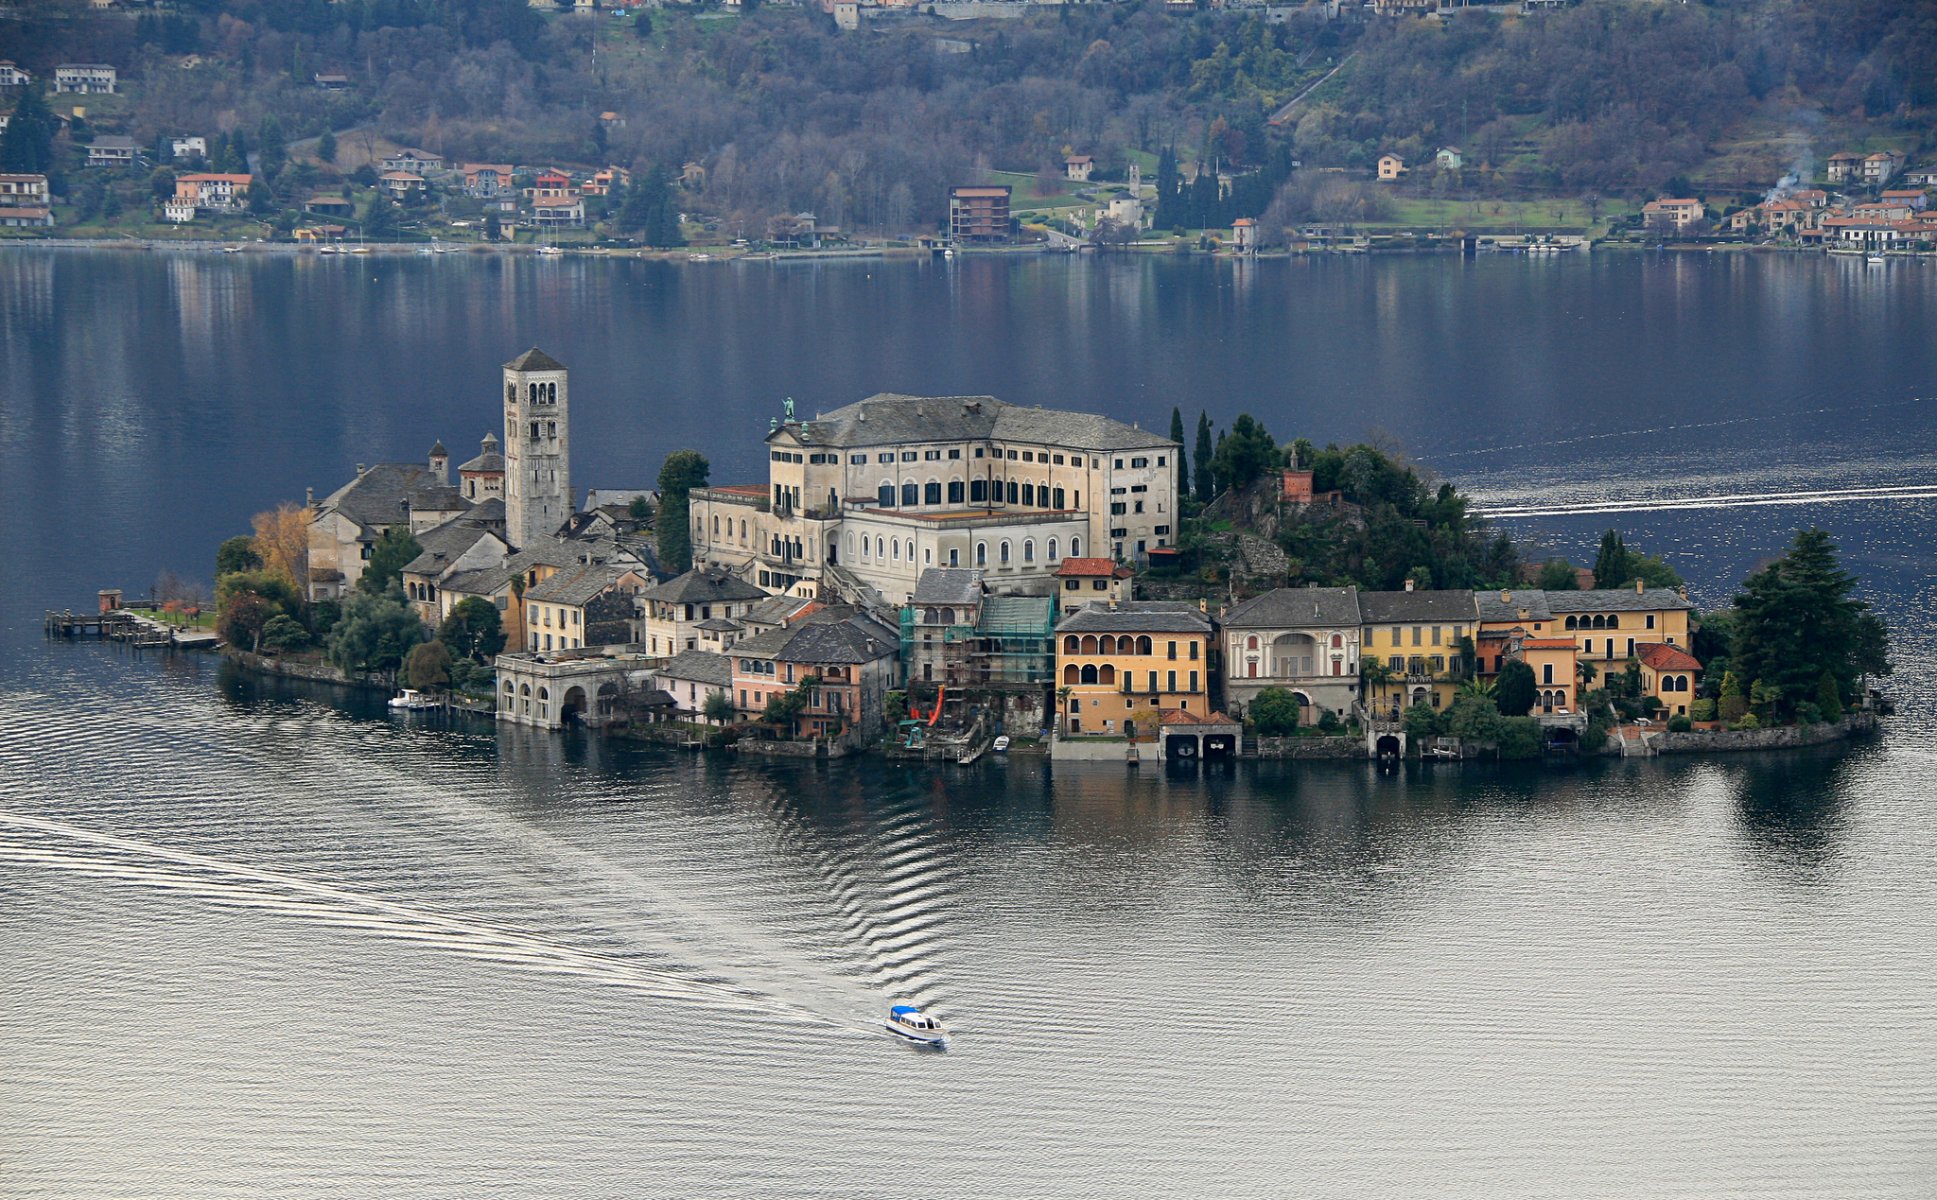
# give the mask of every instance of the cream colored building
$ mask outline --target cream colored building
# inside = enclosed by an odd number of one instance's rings
[[[809,420],[787,420],[770,431],[768,484],[698,489],[690,497],[695,561],[724,567],[768,591],[817,595],[822,579],[874,589],[891,605],[906,604],[923,569],[934,567],[980,568],[991,591],[1048,595],[1064,558],[1098,556],[1133,562],[1176,541],[1176,446],[1165,437],[1107,417],[1011,405],[990,397],[927,397],[881,394]]]

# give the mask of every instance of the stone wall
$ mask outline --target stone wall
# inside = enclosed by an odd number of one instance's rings
[[[1658,754],[1711,753],[1782,749],[1823,744],[1875,730],[1877,722],[1873,714],[1859,711],[1837,722],[1803,726],[1784,726],[1745,730],[1711,730],[1680,733],[1666,732],[1650,735],[1649,744]]]
[[[1257,739],[1259,759],[1363,759],[1368,757],[1364,738],[1352,736],[1330,737],[1261,737]]]
[[[272,656],[260,655],[227,646],[222,653],[238,665],[264,674],[351,686],[390,690],[391,685],[389,681],[370,676],[353,677],[329,662],[290,661]]]

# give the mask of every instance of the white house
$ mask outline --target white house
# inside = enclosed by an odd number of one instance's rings
[[[1357,700],[1361,613],[1357,588],[1278,588],[1226,610],[1220,621],[1225,648],[1227,702],[1233,706],[1247,706],[1267,687],[1283,688],[1302,700],[1314,718],[1321,709],[1347,714]]]
[[[55,67],[55,92],[79,94],[112,94],[116,91],[117,73],[115,67],[99,64],[66,64]]]

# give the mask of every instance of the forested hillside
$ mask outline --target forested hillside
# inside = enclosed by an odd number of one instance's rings
[[[717,217],[750,220],[806,208],[840,226],[883,231],[930,227],[941,217],[946,188],[988,168],[1053,175],[1067,150],[1095,155],[1105,177],[1122,170],[1127,150],[1169,154],[1188,182],[1199,163],[1241,177],[1252,167],[1282,179],[1291,162],[1361,169],[1388,148],[1415,158],[1449,143],[1466,147],[1468,170],[1432,185],[1459,193],[1643,193],[1732,157],[1727,171],[1758,178],[1803,155],[1826,156],[1842,137],[1884,138],[1907,151],[1925,150],[1937,94],[1937,5],[1836,0],[1718,0],[1710,5],[1594,0],[1554,13],[1459,10],[1444,18],[1326,18],[1315,5],[1278,24],[1230,10],[1171,15],[1156,1],[1042,8],[1019,20],[953,22],[912,16],[843,33],[815,10],[773,6],[736,16],[682,6],[623,17],[538,13],[521,0],[180,0],[173,13],[92,12],[82,0],[44,0],[10,23],[10,55],[45,79],[57,61],[106,61],[124,69],[126,97],[91,106],[93,131],[131,134],[143,145],[166,133],[259,132],[270,118],[283,140],[357,131],[464,160],[707,167],[705,190],[687,200]],[[1271,192],[1253,184],[1221,206],[1187,195],[1165,218],[1261,211]],[[1351,60],[1276,127],[1267,119],[1348,55]],[[348,89],[323,93],[311,83],[318,71],[348,74]]]

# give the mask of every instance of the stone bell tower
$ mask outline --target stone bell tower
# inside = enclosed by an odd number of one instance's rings
[[[505,365],[504,494],[507,538],[520,550],[554,536],[576,509],[570,481],[567,368],[536,347]]]

